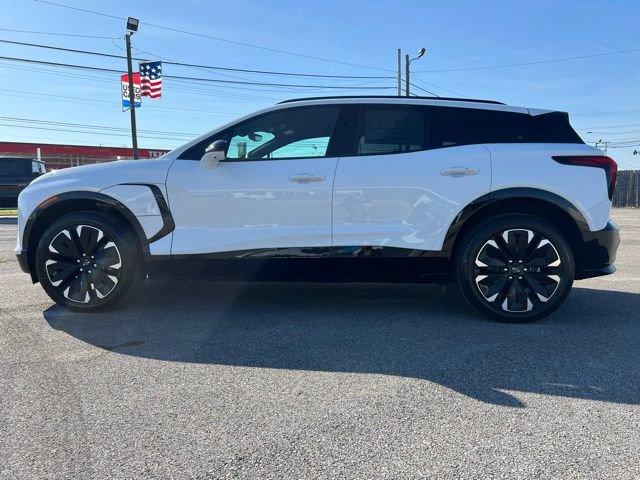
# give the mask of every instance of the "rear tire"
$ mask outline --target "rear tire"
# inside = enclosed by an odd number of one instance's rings
[[[561,305],[571,289],[575,272],[574,258],[568,241],[557,228],[536,217],[525,215],[507,215],[491,218],[476,226],[460,245],[454,264],[456,279],[464,298],[478,311],[501,322],[518,323],[531,322],[549,315]]]
[[[138,251],[137,238],[123,222],[105,213],[89,211],[69,214],[62,217],[53,223],[44,233],[37,246],[35,262],[36,273],[43,288],[53,301],[68,309],[86,312],[96,311],[114,305],[125,297],[134,280],[139,256]]]

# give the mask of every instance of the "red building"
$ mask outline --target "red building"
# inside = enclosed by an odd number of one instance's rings
[[[75,145],[66,145],[38,143],[0,142],[0,156],[26,157],[36,159],[39,147],[41,159],[45,162],[47,170],[58,169],[88,164],[107,162],[122,159],[133,159],[133,152],[131,148]],[[156,158],[168,152],[168,150],[150,149],[139,149],[139,159]]]

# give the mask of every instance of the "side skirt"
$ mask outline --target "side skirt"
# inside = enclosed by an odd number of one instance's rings
[[[198,255],[190,255],[176,258],[166,257],[152,257],[147,265],[149,276],[153,278],[170,276],[227,280],[264,281],[353,282],[432,283],[443,283],[449,279],[449,263],[446,257],[385,258],[337,258],[333,257],[307,258],[276,258],[270,259],[236,258],[227,259],[215,258],[211,259]]]

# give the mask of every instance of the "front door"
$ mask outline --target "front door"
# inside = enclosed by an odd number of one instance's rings
[[[245,251],[307,247],[324,247],[328,250],[331,245],[331,221],[332,187],[338,158],[331,155],[331,140],[339,108],[332,106],[285,108],[261,115],[230,128],[206,142],[223,139],[229,142],[227,157],[216,169],[202,169],[197,158],[182,158],[175,161],[170,169],[167,181],[168,197],[176,226],[173,237],[172,255],[189,254],[235,252],[241,256]]]

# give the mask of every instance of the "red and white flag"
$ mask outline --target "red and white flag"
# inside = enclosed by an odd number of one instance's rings
[[[141,86],[141,95],[150,97],[152,99],[156,99],[161,97],[162,83],[162,62],[158,61],[154,61],[150,62],[141,62],[139,66]]]

